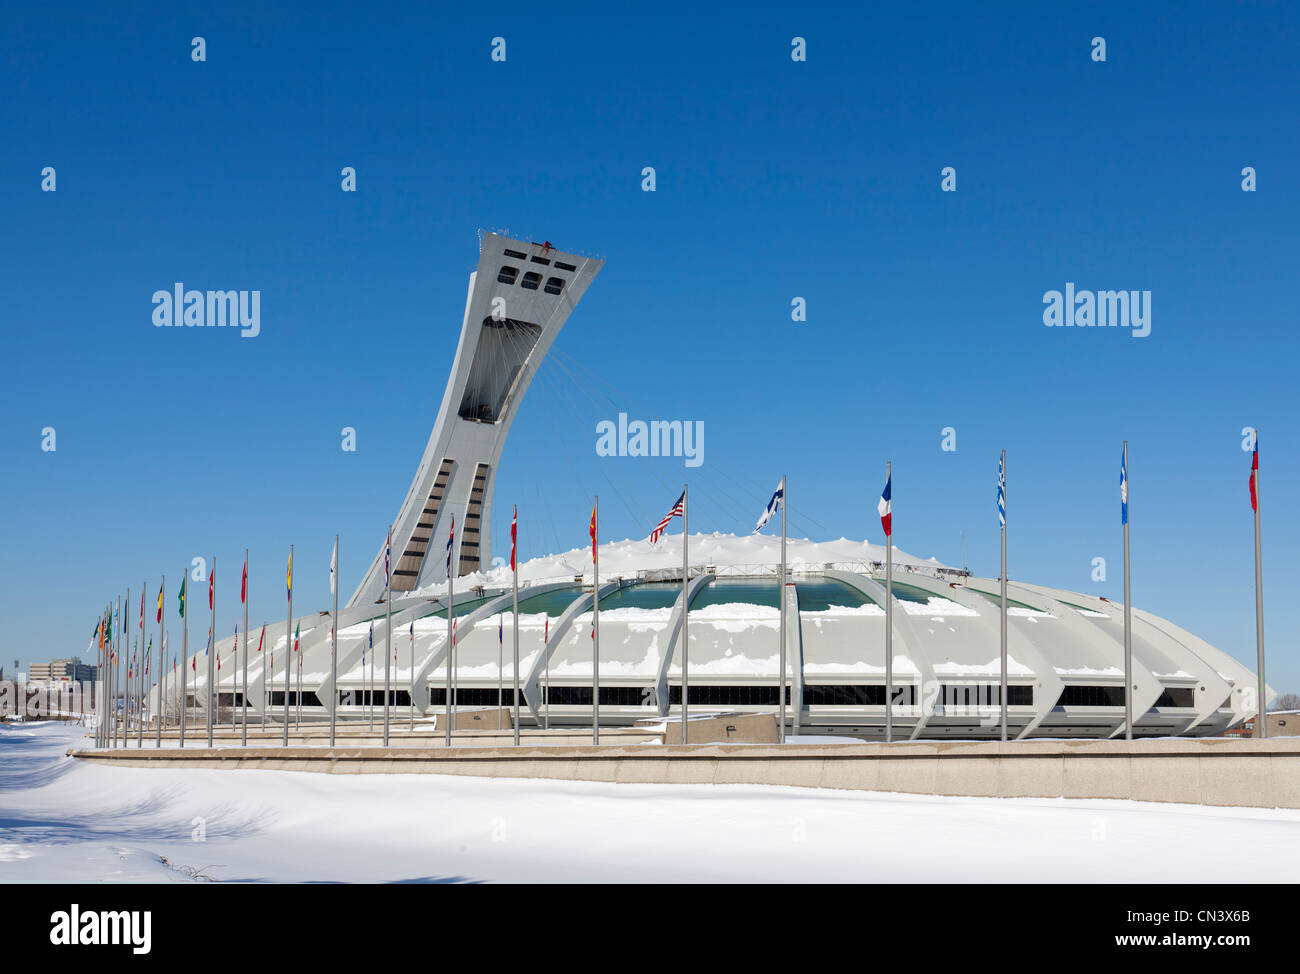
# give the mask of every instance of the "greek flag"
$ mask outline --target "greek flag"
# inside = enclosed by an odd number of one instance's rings
[[[1122,524],[1128,524],[1128,491],[1127,468],[1127,457],[1126,449],[1122,455],[1120,479],[1121,497]]]
[[[1001,527],[1005,528],[1006,524],[1005,479],[1005,462],[1003,457],[999,464],[997,500],[998,513]]]
[[[754,533],[758,532],[769,522],[776,512],[782,508],[784,501],[784,494],[785,484],[784,478],[772,496],[757,523]]]

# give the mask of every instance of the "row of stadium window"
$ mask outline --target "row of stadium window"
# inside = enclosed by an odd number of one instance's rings
[[[690,704],[738,706],[775,706],[780,702],[777,685],[746,685],[728,686],[694,685],[690,687]],[[806,706],[884,706],[885,685],[809,685],[804,686],[803,701]],[[1123,687],[1087,685],[1066,686],[1055,706],[1123,707],[1124,699]],[[1000,686],[990,684],[973,685],[942,685],[936,703],[948,706],[1000,705]],[[650,688],[630,686],[601,686],[600,703],[608,706],[649,707],[656,706]],[[539,705],[575,706],[592,705],[591,686],[555,686],[541,689]],[[495,706],[498,701],[498,689],[490,687],[457,688],[452,697],[459,706]],[[1154,704],[1159,708],[1190,708],[1195,705],[1193,688],[1166,688]],[[339,705],[383,706],[382,690],[339,690]],[[1033,686],[1013,685],[1008,686],[1008,706],[1033,706]],[[895,686],[895,705],[905,706],[916,705],[916,685]],[[290,692],[290,707],[323,705],[313,691]],[[406,707],[411,704],[408,690],[390,690],[390,706]],[[431,706],[445,706],[445,687],[430,687]],[[241,706],[241,694],[220,694],[219,707]],[[681,705],[681,685],[669,687],[670,705]],[[271,691],[270,707],[284,706],[284,691]],[[513,688],[505,688],[501,697],[507,706],[513,706]],[[787,703],[791,703],[790,690],[787,686]]]
[[[536,272],[525,272],[520,280],[519,275],[520,269],[511,265],[502,265],[498,273],[497,282],[508,285],[513,285],[518,280],[521,287],[530,290],[537,290],[542,281],[542,275]],[[552,276],[546,279],[544,289],[547,294],[557,295],[561,293],[565,282],[561,278]]]

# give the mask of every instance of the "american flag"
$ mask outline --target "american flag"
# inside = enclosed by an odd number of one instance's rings
[[[664,533],[670,521],[674,517],[679,517],[684,516],[684,504],[685,492],[683,492],[670,510],[662,519],[651,533],[648,540],[652,544],[656,544]]]

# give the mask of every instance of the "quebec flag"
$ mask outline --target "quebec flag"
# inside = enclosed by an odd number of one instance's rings
[[[754,533],[758,532],[769,522],[776,512],[782,508],[784,500],[784,491],[785,483],[784,478],[773,495],[757,523]]]

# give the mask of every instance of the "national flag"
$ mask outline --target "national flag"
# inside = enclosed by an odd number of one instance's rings
[[[455,529],[454,515],[452,515],[449,533],[446,548],[446,563],[448,576],[449,580],[451,576],[451,568],[452,550],[454,541]]]
[[[1249,483],[1251,506],[1253,511],[1257,511],[1258,507],[1257,485],[1258,463],[1258,445],[1256,437],[1256,441],[1252,456],[1252,462]]]
[[[257,651],[260,654],[263,648],[263,644],[266,628],[265,624],[264,624],[260,633],[258,646]]]
[[[150,668],[150,661],[152,654],[152,637],[150,637],[144,660],[144,674],[149,676]]]
[[[142,586],[141,592],[139,620],[139,627],[142,633],[144,631],[145,621],[144,615],[145,597],[145,593]]]
[[[186,614],[186,581],[184,577],[178,593],[178,610],[180,617],[184,618]]]
[[[332,595],[337,593],[337,569],[338,541],[337,536],[332,551],[330,563],[330,591]]]
[[[511,548],[510,567],[513,572],[516,568],[516,552],[517,530],[517,505],[513,510],[511,528]]]
[[[892,472],[888,477],[877,506],[884,532],[887,538],[892,535]]]
[[[761,530],[771,519],[778,510],[782,508],[784,501],[784,477],[781,483],[776,490],[769,501],[764,511],[760,517],[754,530],[754,534]]]
[[[671,519],[675,517],[684,516],[684,506],[685,492],[683,491],[671,509],[661,520],[651,533],[649,539],[650,544],[656,544],[664,533]]]
[[[209,579],[209,604],[210,610],[214,610],[215,573],[215,568],[210,572]]]
[[[205,648],[205,656],[208,654],[212,647],[213,643],[213,636],[212,627],[210,626],[208,639]]]
[[[368,646],[373,652],[373,621],[371,621],[369,629]],[[363,667],[365,666],[366,654],[364,647],[361,656],[361,662]]]
[[[453,648],[456,644],[457,636],[457,620],[453,617],[452,630],[452,640]]]
[[[160,585],[157,601],[157,622],[162,623],[163,603],[164,592],[162,584]]]
[[[97,625],[95,634],[98,640],[98,649],[103,650],[105,631],[105,619],[102,618]]]
[[[997,505],[999,518],[1001,527],[1006,527],[1005,483],[1005,459],[1000,457],[997,487]]]
[[[295,626],[295,629],[293,647],[293,652],[296,653],[299,651],[299,639],[300,623]]]
[[[498,620],[498,629],[499,645],[503,645],[503,626],[502,617],[503,616],[499,615]]]
[[[596,561],[597,553],[597,508],[594,503],[589,528],[589,533],[592,543],[592,549],[593,565]]]
[[[292,549],[287,563],[286,577],[287,601],[292,601],[292,573],[293,569],[292,560]]]
[[[1126,449],[1122,455],[1120,480],[1121,494],[1122,524],[1128,524],[1128,495],[1127,464]]]
[[[246,604],[247,586],[247,554],[243,566],[241,584],[241,604]]]
[[[386,539],[385,554],[385,566],[386,586],[391,586],[390,558],[391,536],[391,531]]]

